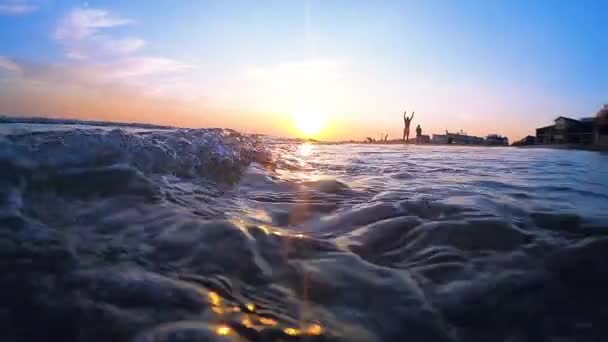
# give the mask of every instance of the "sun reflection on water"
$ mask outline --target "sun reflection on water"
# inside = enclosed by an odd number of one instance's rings
[[[260,317],[259,319],[260,323],[264,324],[265,325],[275,326],[277,325],[277,321],[271,318]]]
[[[243,326],[245,326],[247,328],[252,328],[253,326],[253,324],[251,320],[247,315],[245,318],[243,318],[241,322]]]
[[[218,335],[225,336],[229,335],[231,332],[231,328],[225,325],[221,325],[217,327],[216,332]]]
[[[270,232],[267,226],[265,225],[260,225],[259,227],[267,236]]]
[[[208,297],[210,301],[213,306],[220,306],[221,304],[221,298],[217,293],[213,291],[209,291],[208,293]]]
[[[298,154],[303,157],[305,157],[310,156],[313,151],[313,144],[306,142],[307,143],[303,143],[298,146]]]
[[[315,324],[310,325],[307,330],[307,333],[310,335],[320,335],[322,332],[322,328],[320,324],[315,323]]]
[[[211,307],[211,311],[218,315],[219,322],[214,329],[215,334],[221,336],[227,336],[235,332],[231,326],[224,322],[240,322],[244,328],[255,330],[259,332],[269,329],[279,328],[285,335],[294,336],[306,335],[311,336],[317,336],[323,334],[323,330],[319,322],[309,323],[300,322],[300,325],[295,327],[281,323],[274,318],[259,316],[255,310],[259,310],[253,302],[248,302],[239,304],[227,301],[214,291],[208,291],[207,296]]]
[[[300,331],[298,329],[292,328],[286,328],[283,330],[285,334],[292,336],[296,336],[300,334]]]

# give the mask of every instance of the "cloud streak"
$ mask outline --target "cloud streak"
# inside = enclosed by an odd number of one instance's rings
[[[26,74],[30,79],[83,84],[90,86],[124,85],[134,88],[140,89],[144,92],[156,92],[158,87],[154,86],[163,77],[179,74],[192,67],[179,61],[164,57],[139,55],[138,53],[146,43],[144,39],[137,37],[122,37],[112,33],[112,29],[132,24],[133,20],[119,16],[102,9],[88,8],[75,8],[70,11],[62,18],[58,22],[52,36],[63,48],[68,61],[60,64],[34,65],[21,66],[27,70]]]
[[[128,55],[137,51],[145,45],[145,40],[135,37],[120,39],[114,39],[104,36],[96,35],[85,39],[73,41],[62,41],[62,43],[66,57],[74,60],[99,59],[104,58],[104,59]]]
[[[118,83],[135,84],[135,81],[149,77],[177,73],[189,69],[191,66],[170,59],[157,57],[133,57],[121,59],[110,63],[83,63],[79,64],[69,63],[62,63],[52,64],[31,62],[11,59],[7,57],[0,56],[0,68],[20,75],[23,79],[40,83],[64,83],[88,85],[114,85]]]
[[[83,39],[95,34],[101,29],[116,27],[126,25],[132,23],[131,20],[111,15],[108,11],[98,9],[80,8],[76,8],[71,11],[60,21],[54,33],[56,39],[61,41],[65,40],[69,41]]]
[[[34,11],[38,9],[38,7],[29,3],[28,1],[24,0],[6,0],[4,1],[0,1],[0,15],[21,15],[29,13]]]
[[[113,28],[131,24],[132,20],[113,15],[106,10],[86,8],[77,8],[72,10],[64,17],[59,22],[53,34],[53,38],[63,47],[67,58],[77,60],[82,60],[96,58],[104,58],[104,59],[126,55],[133,53],[142,48],[145,44],[145,40],[135,37],[115,38],[103,33],[103,31]]]

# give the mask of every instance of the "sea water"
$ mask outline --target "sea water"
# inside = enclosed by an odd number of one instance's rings
[[[64,125],[10,125],[0,125],[0,331],[4,341],[448,341],[602,341],[608,336],[608,267],[608,155],[597,152],[493,147],[338,144],[318,144],[218,129],[160,130]]]

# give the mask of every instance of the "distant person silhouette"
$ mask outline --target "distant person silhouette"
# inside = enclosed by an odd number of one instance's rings
[[[408,118],[406,113],[408,112],[406,111],[405,110],[403,120],[404,118],[404,124],[403,139],[406,143],[409,139],[410,125],[414,117],[414,112],[412,112],[412,115]]]
[[[417,125],[416,132],[416,141],[419,145],[421,139],[422,131],[421,126],[419,125]]]

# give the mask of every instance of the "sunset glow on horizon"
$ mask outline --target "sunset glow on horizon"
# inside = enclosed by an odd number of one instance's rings
[[[303,110],[294,112],[293,116],[295,128],[303,135],[308,138],[312,138],[317,137],[326,128],[327,122],[327,115],[321,111],[309,110]]]
[[[185,127],[224,127],[246,132],[331,140],[377,138],[388,134],[390,139],[401,137],[403,111],[416,111],[414,126],[420,124],[425,134],[462,130],[474,135],[503,134],[515,141],[562,114],[578,118],[593,115],[608,99],[608,47],[605,24],[608,2],[588,0],[578,3],[483,1],[398,1],[378,3],[363,1],[336,1],[200,2],[177,3],[162,1],[146,3],[114,1],[56,2],[29,0],[0,0],[0,114],[20,116],[45,116],[163,124]]]

